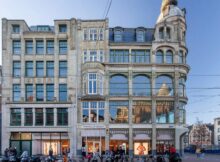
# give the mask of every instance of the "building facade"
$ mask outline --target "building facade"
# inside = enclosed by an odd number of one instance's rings
[[[220,146],[220,118],[216,118],[214,121],[214,143],[216,146]]]
[[[183,138],[187,130],[185,126],[185,106],[188,101],[185,90],[185,84],[190,67],[185,63],[188,51],[185,40],[186,26],[185,11],[178,8],[176,3],[171,2],[162,5],[161,13],[154,28],[139,27],[135,28],[125,28],[119,27],[109,28],[108,19],[102,20],[82,20],[78,19],[62,20],[55,20],[55,26],[36,26],[30,27],[22,20],[2,20],[3,42],[2,50],[3,58],[3,110],[3,142],[2,149],[11,146],[16,146],[20,151],[27,150],[32,154],[48,154],[49,147],[53,148],[55,154],[59,154],[65,151],[70,151],[74,155],[81,155],[83,146],[87,153],[94,152],[103,153],[110,150],[117,150],[120,146],[128,155],[147,155],[150,151],[154,153],[163,152],[173,144],[179,152],[183,152]]]

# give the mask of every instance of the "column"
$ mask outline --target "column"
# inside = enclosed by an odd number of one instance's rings
[[[178,72],[175,72],[174,81],[173,80],[174,86],[174,94],[175,98],[174,105],[174,115],[175,113],[174,118],[175,118],[174,121],[177,126],[179,123],[179,77],[180,77]]]
[[[54,126],[57,126],[57,108],[54,108]]]
[[[21,126],[24,126],[24,112],[25,114],[24,108],[21,108]],[[4,139],[3,138],[3,140],[4,140]]]
[[[105,103],[105,118],[104,116],[105,120],[106,131],[105,142],[105,150],[108,151],[109,151],[109,147],[110,137],[109,132],[110,134],[109,123],[109,114],[110,116],[109,111],[109,99],[107,99]]]

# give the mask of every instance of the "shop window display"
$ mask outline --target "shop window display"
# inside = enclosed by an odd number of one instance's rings
[[[151,114],[152,110],[151,106],[151,102],[143,101],[133,101],[133,123],[139,124],[142,123],[151,123],[152,119],[151,121]]]
[[[159,101],[157,102],[156,113],[156,121],[157,123],[166,124],[166,123],[169,124],[167,123],[171,124],[174,123],[174,103],[169,101]]]

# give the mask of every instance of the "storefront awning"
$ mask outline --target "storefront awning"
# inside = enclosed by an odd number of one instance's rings
[[[81,136],[84,137],[94,137],[105,136],[106,135],[105,130],[81,130]]]

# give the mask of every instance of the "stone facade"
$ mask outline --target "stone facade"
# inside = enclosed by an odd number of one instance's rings
[[[185,18],[185,13],[176,6],[171,5],[172,13],[165,15],[161,15],[154,29],[141,27],[137,28],[125,28],[119,27],[109,28],[108,19],[102,20],[85,20],[75,19],[54,21],[54,26],[38,26],[30,27],[22,20],[12,20],[2,19],[3,43],[2,49],[3,61],[3,96],[2,100],[3,106],[3,140],[2,149],[11,146],[16,146],[21,151],[27,149],[33,154],[48,154],[48,147],[53,147],[56,154],[70,151],[74,156],[81,155],[83,147],[87,153],[96,152],[103,153],[110,150],[114,151],[121,147],[129,156],[140,155],[151,153],[162,153],[173,144],[179,152],[183,152],[183,138],[187,130],[185,126],[185,106],[188,100],[185,93],[185,82],[190,69],[186,62],[186,58],[188,51],[185,40],[186,25]],[[49,77],[47,64],[50,60],[54,63],[54,75]],[[61,61],[66,62],[66,77],[61,72]],[[33,60],[33,76],[27,76],[29,72],[28,65]],[[27,98],[28,90],[27,85],[33,85],[32,95]],[[67,86],[67,94],[60,88],[63,84]],[[53,94],[53,99],[48,101],[49,96],[46,94]],[[49,53],[51,45],[53,41],[53,52]],[[38,66],[39,61],[43,62],[43,68]],[[15,63],[20,63],[20,73],[17,67]],[[48,85],[52,85],[53,90],[46,89]],[[31,48],[32,54],[26,54]],[[43,70],[41,77],[37,75]],[[61,100],[66,95],[66,100]],[[64,49],[66,53],[61,53]],[[67,116],[63,111],[67,111]]]
[[[216,118],[214,121],[214,143],[217,147],[217,144],[219,147],[220,143],[220,118]]]

